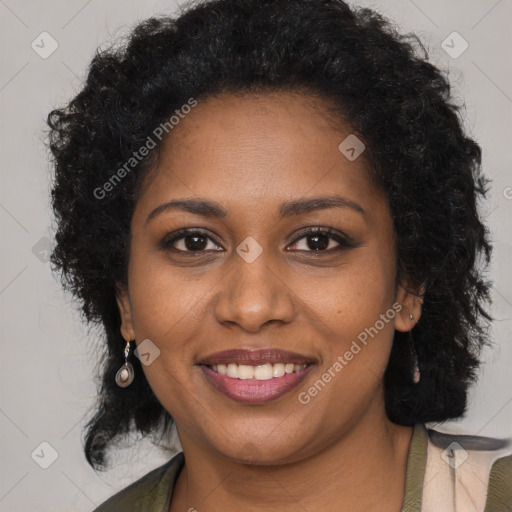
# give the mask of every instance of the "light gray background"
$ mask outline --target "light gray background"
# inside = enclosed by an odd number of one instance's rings
[[[48,204],[49,166],[43,141],[44,119],[51,108],[66,103],[79,89],[87,67],[98,45],[124,34],[136,21],[156,13],[174,13],[177,2],[160,0],[44,0],[0,0],[0,30],[2,63],[0,71],[1,157],[0,223],[2,247],[0,267],[1,368],[0,423],[1,438],[0,511],[88,511],[110,495],[170,457],[138,439],[133,448],[118,451],[116,470],[97,476],[86,463],[81,446],[81,428],[96,396],[93,375],[98,333],[87,333],[71,303],[52,276],[44,254],[52,234]],[[416,31],[430,50],[431,60],[444,69],[448,69],[458,97],[466,98],[465,126],[483,147],[484,169],[493,180],[492,195],[482,209],[491,229],[495,248],[491,277],[495,281],[493,313],[497,319],[493,327],[494,348],[486,351],[479,384],[471,393],[469,414],[462,421],[444,424],[440,430],[510,438],[512,431],[512,247],[511,242],[512,186],[511,159],[512,61],[511,54],[512,0],[377,0],[354,2],[376,8],[398,24],[403,31]],[[449,57],[440,44],[455,30],[470,44],[467,50],[457,58]],[[30,46],[46,30],[60,45],[53,54],[44,60]],[[47,441],[59,455],[49,469],[42,469],[30,455],[40,463],[50,462],[51,451],[39,443]]]

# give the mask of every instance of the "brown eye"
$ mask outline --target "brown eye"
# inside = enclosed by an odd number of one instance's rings
[[[333,240],[333,238],[323,233],[312,233],[314,234],[309,234],[302,238],[305,240],[307,248],[311,250],[324,250],[329,248],[329,246]]]
[[[211,236],[206,234],[204,231],[196,229],[183,229],[163,239],[160,245],[165,250],[170,250],[178,252],[205,252],[211,250],[217,251],[216,247],[218,247],[217,243]]]
[[[301,233],[302,236],[296,239],[292,246],[299,246],[294,250],[309,252],[316,252],[318,253],[325,252],[329,253],[357,246],[355,242],[348,237],[344,236],[337,232],[329,228],[315,228]]]

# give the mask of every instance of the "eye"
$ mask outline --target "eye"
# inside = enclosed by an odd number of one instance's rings
[[[318,254],[323,253],[330,253],[349,248],[357,247],[357,243],[347,236],[330,228],[315,227],[302,231],[290,247],[298,246],[294,249],[303,252],[309,252]],[[220,245],[219,241],[207,231],[196,228],[185,228],[166,236],[160,243],[161,248],[168,251],[183,253],[202,253],[214,251],[217,252],[225,250]]]
[[[291,246],[297,246],[296,250],[317,253],[329,253],[349,248],[357,247],[357,245],[352,239],[330,228],[309,228],[308,230],[301,232],[300,235]]]
[[[193,229],[187,228],[189,229],[182,229],[177,232],[167,236],[161,241],[160,245],[163,249],[178,252],[204,252],[212,250],[219,251],[214,247],[218,247],[218,243],[212,235],[205,231],[197,228]]]

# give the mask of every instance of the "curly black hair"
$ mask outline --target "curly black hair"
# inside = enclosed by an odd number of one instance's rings
[[[114,377],[124,360],[116,293],[126,282],[131,219],[140,189],[158,154],[160,142],[142,159],[138,152],[158,126],[193,98],[198,102],[215,94],[282,91],[301,91],[327,99],[364,142],[372,176],[387,195],[394,222],[397,252],[397,275],[414,293],[424,290],[422,316],[412,333],[422,377],[418,384],[412,384],[408,334],[397,331],[384,380],[386,409],[390,421],[403,425],[456,418],[464,414],[468,387],[476,378],[481,349],[488,341],[489,314],[486,310],[491,284],[483,278],[492,253],[487,230],[477,213],[477,200],[487,194],[488,180],[481,172],[481,148],[464,133],[462,119],[445,74],[428,61],[428,54],[416,36],[400,34],[382,15],[365,8],[350,8],[342,0],[210,0],[188,5],[178,17],[157,16],[138,23],[125,43],[98,52],[91,63],[84,87],[69,104],[48,114],[49,140],[55,171],[51,194],[56,223],[56,241],[51,260],[54,271],[59,272],[64,287],[78,299],[85,321],[104,327],[106,340],[97,408],[85,431],[84,447],[87,460],[96,470],[106,467],[106,452],[113,442],[133,430],[148,436],[169,431],[174,421],[152,392],[138,360],[133,361],[137,378],[128,389],[117,387]],[[126,173],[114,183],[111,178],[124,166]]]

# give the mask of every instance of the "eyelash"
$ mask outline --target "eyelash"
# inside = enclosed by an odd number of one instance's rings
[[[334,248],[322,250],[299,250],[299,252],[304,252],[314,254],[312,255],[330,254],[341,250],[358,247],[357,243],[346,236],[341,235],[340,233],[329,228],[314,227],[306,229],[298,233],[291,245],[295,245],[310,234],[319,234],[326,235],[337,242],[339,246]],[[163,250],[178,252],[184,254],[192,254],[205,253],[208,251],[202,250],[195,251],[176,249],[172,247],[174,243],[189,236],[200,235],[219,245],[221,244],[216,238],[211,236],[207,231],[199,228],[185,228],[174,233],[172,237],[168,238],[169,234],[161,241],[160,245]]]

